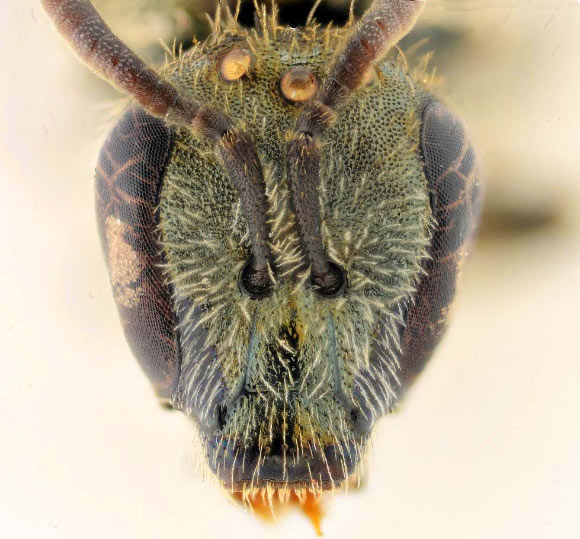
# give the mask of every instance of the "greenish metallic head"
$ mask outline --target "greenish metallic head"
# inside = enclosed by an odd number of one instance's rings
[[[311,283],[311,266],[305,258],[285,166],[286,146],[301,108],[283,97],[281,78],[292,68],[301,66],[323,81],[345,30],[320,30],[313,27],[300,31],[273,28],[268,36],[231,29],[185,55],[167,68],[167,77],[185,94],[222,109],[253,138],[264,170],[270,245],[273,254],[271,294],[255,300],[240,285],[240,275],[251,257],[250,232],[240,206],[240,196],[210,147],[185,129],[179,130],[162,188],[159,207],[161,243],[166,253],[167,271],[178,305],[183,358],[175,405],[195,418],[207,445],[210,465],[227,485],[236,489],[244,484],[260,486],[266,482],[316,484],[327,488],[344,480],[357,466],[374,420],[392,408],[400,387],[398,357],[404,310],[415,292],[430,237],[431,215],[427,185],[419,152],[419,111],[424,93],[399,65],[386,61],[377,66],[375,76],[352,96],[326,134],[321,150],[319,195],[323,243],[331,262],[345,271],[345,286],[334,298],[321,295]],[[245,75],[232,84],[220,78],[220,60],[231,50],[251,50],[252,62]]]
[[[270,498],[274,488],[313,491],[336,488],[358,470],[375,420],[392,409],[427,361],[443,333],[460,268],[479,215],[481,201],[475,155],[461,122],[428,92],[420,71],[411,76],[404,62],[391,62],[386,54],[413,26],[426,3],[419,0],[375,0],[359,22],[338,30],[310,24],[299,30],[278,27],[276,17],[260,12],[260,30],[244,30],[231,15],[225,25],[218,22],[210,39],[173,59],[160,74],[145,65],[109,29],[88,0],[41,0],[50,16],[84,61],[139,102],[126,110],[103,145],[96,173],[97,216],[115,299],[128,341],[159,395],[192,418],[197,426],[212,470],[225,486],[244,495],[263,487]]]

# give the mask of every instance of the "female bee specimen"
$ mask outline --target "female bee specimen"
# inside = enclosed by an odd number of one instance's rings
[[[158,71],[149,68],[110,31],[88,0],[41,0],[59,30],[89,67],[135,98],[103,145],[96,171],[97,216],[114,294],[127,339],[160,397],[195,420],[212,471],[227,488],[247,496],[259,489],[285,497],[291,491],[316,493],[339,486],[358,470],[375,420],[392,410],[424,365],[443,333],[461,262],[479,215],[480,200],[474,152],[459,121],[402,67],[384,58],[389,50],[413,27],[425,4],[418,0],[377,0],[355,26],[322,29],[313,23],[299,29],[283,28],[262,9],[258,30],[239,27],[236,14],[217,24],[212,35]]]

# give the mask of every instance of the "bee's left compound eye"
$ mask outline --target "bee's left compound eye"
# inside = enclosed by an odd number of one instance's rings
[[[238,80],[246,74],[253,62],[252,52],[247,49],[234,49],[227,53],[221,60],[219,66],[219,72],[222,79],[227,82],[234,82]]]
[[[284,98],[293,103],[301,104],[309,100],[315,95],[318,88],[318,82],[314,74],[308,69],[300,67],[295,67],[288,70],[282,77],[280,83],[280,90]]]

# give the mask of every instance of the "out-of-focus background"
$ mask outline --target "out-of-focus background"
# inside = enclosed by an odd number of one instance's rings
[[[441,95],[465,120],[480,151],[488,194],[480,238],[465,273],[452,324],[440,348],[398,413],[379,422],[366,486],[359,492],[334,497],[322,525],[327,537],[580,538],[580,13],[580,2],[573,0],[431,0],[408,45],[429,36],[434,65],[442,79]],[[125,343],[110,292],[93,216],[92,169],[118,95],[76,61],[34,0],[2,0],[0,7],[0,128],[1,234],[0,387],[0,523],[5,537],[303,537],[314,535],[304,516],[294,512],[268,525],[237,507],[200,473],[193,447],[194,432],[184,416],[161,409]],[[95,3],[116,32],[150,61],[164,58],[157,39],[188,41],[193,31],[201,35],[208,28],[199,12],[210,6],[183,0],[100,0]],[[337,2],[322,4],[321,20],[341,20],[347,7]],[[304,19],[305,4],[295,4],[285,14],[290,21]]]

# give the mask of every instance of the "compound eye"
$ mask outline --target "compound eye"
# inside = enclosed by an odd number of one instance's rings
[[[233,49],[222,58],[219,65],[219,72],[222,79],[227,82],[234,82],[238,80],[246,74],[253,62],[252,52],[247,49]]]
[[[293,103],[301,104],[311,99],[316,94],[318,87],[318,83],[317,79],[311,71],[305,68],[299,67],[295,67],[288,70],[282,77],[280,83],[280,90],[284,98]]]

